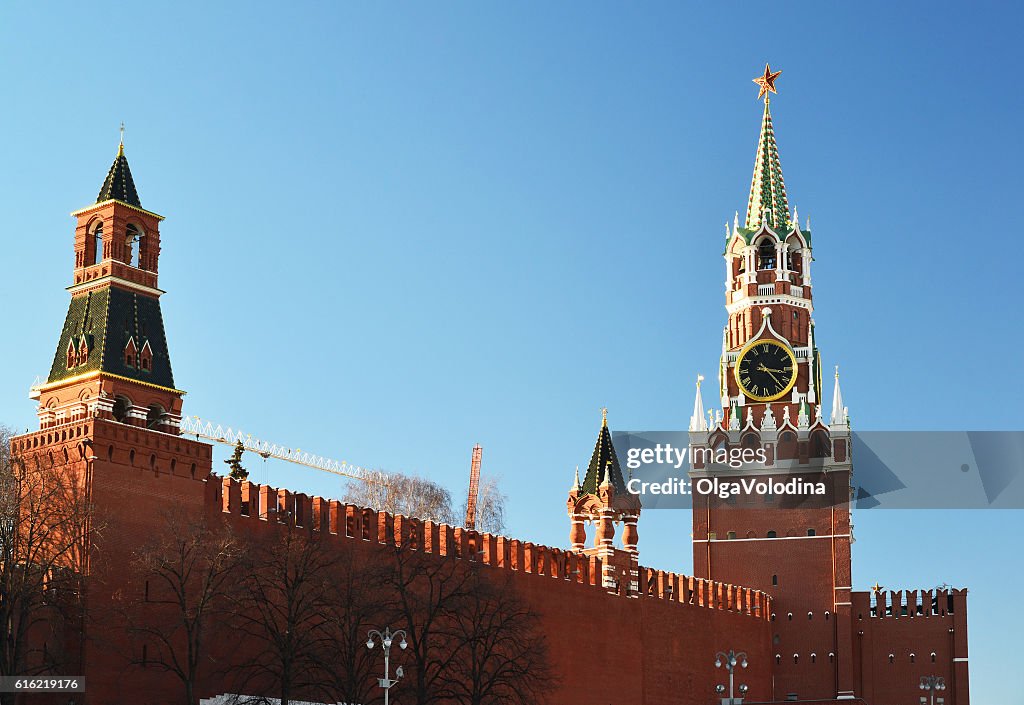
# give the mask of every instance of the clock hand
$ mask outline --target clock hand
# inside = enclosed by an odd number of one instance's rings
[[[780,388],[786,386],[773,374],[773,370],[761,365],[759,369],[766,372],[780,387]]]

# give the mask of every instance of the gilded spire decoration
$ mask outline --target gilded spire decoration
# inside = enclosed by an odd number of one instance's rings
[[[769,106],[769,93],[777,93],[775,82],[782,71],[774,72],[766,65],[764,75],[754,79],[759,87],[758,98],[764,97],[765,103],[745,223],[745,227],[750,230],[757,229],[764,223],[776,229],[787,226],[790,220],[790,216],[785,187]]]

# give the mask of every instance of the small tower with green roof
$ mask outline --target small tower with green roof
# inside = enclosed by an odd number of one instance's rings
[[[601,558],[604,572],[603,580],[606,586],[627,591],[637,589],[638,572],[637,525],[641,509],[639,497],[629,492],[613,444],[607,421],[607,409],[603,409],[601,426],[585,476],[581,482],[578,468],[566,504],[571,523],[570,539],[572,550]],[[595,526],[594,544],[586,546],[586,524]],[[616,525],[623,525],[621,548],[616,548],[614,542]]]

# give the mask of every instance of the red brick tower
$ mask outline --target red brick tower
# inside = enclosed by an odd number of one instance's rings
[[[125,582],[133,551],[164,525],[166,511],[179,509],[199,515],[203,510],[211,466],[211,447],[178,436],[183,393],[174,385],[161,311],[157,274],[160,249],[160,216],[142,208],[122,144],[94,204],[71,214],[77,218],[70,305],[46,383],[33,387],[31,397],[38,400],[39,431],[13,438],[12,452],[23,459],[63,467],[85,490],[93,510],[94,531],[84,552],[84,601],[91,637],[77,646],[81,669],[88,682],[87,702],[120,702],[129,697],[145,698],[145,668],[128,677],[125,665],[140,655],[129,653],[123,634],[103,634],[103,612],[110,609],[111,596],[137,587]]]
[[[78,219],[75,234],[73,283],[69,288],[72,299],[47,382],[33,390],[33,397],[40,400],[39,415],[41,429],[88,417],[102,418],[160,431],[175,432],[180,419],[182,391],[175,390],[159,302],[162,291],[157,288],[161,216],[142,208],[122,145],[94,204],[71,214]]]
[[[573,551],[599,557],[604,569],[603,581],[606,586],[618,588],[624,582],[627,591],[634,593],[638,590],[638,541],[637,524],[641,509],[639,497],[627,491],[626,484],[612,442],[607,422],[607,409],[602,411],[602,424],[586,474],[581,484],[578,469],[566,503],[571,522],[570,540]],[[586,548],[586,523],[592,523],[596,528],[593,547]],[[624,525],[621,549],[614,547],[615,527],[618,523]]]
[[[825,496],[750,493],[727,497],[695,493],[693,520],[694,571],[697,576],[764,590],[774,597],[772,623],[776,698],[795,693],[802,698],[853,698],[850,623],[851,568],[849,428],[836,377],[833,413],[823,418],[821,400],[821,362],[814,340],[813,303],[810,269],[812,255],[810,226],[800,229],[795,210],[790,214],[767,96],[778,75],[767,70],[758,80],[765,103],[745,222],[727,226],[725,247],[727,324],[724,331],[719,373],[721,410],[710,423],[704,417],[699,385],[691,425],[691,449],[764,449],[766,462],[735,467],[695,462],[691,479],[728,481],[755,478],[761,481],[823,483]]]

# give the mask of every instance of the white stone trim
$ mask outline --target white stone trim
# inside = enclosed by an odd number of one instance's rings
[[[65,288],[73,295],[81,291],[90,289],[95,287],[99,284],[108,284],[112,283],[127,288],[132,289],[158,297],[165,293],[164,291],[153,287],[149,287],[109,274],[94,279],[67,287]]]
[[[813,312],[813,305],[810,299],[806,298],[800,298],[786,294],[776,294],[769,296],[753,296],[744,298],[733,302],[726,305],[727,313],[732,314],[749,307],[762,306],[777,304],[786,304]]]

